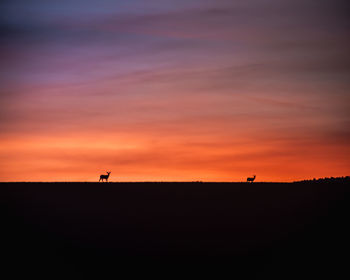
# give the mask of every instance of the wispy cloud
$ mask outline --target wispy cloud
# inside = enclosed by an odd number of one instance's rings
[[[349,149],[346,143],[349,137],[349,85],[350,66],[348,30],[350,22],[346,12],[347,3],[343,1],[288,1],[266,0],[230,1],[226,0],[184,1],[63,1],[52,3],[41,0],[14,0],[1,2],[0,37],[1,78],[0,93],[0,140],[4,149],[0,150],[4,170],[0,175],[0,180],[4,180],[15,171],[16,163],[28,166],[24,178],[38,178],[40,171],[46,170],[48,178],[54,173],[58,181],[67,174],[75,179],[93,178],[88,174],[106,166],[120,170],[121,176],[141,180],[149,178],[188,179],[195,174],[207,180],[228,180],[241,174],[260,172],[266,180],[288,180],[314,172],[322,176],[349,171]],[[126,148],[132,142],[134,149]]]

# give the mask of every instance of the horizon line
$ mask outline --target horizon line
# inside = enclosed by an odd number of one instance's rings
[[[247,181],[210,181],[194,180],[192,181],[109,181],[105,182],[95,181],[0,181],[0,183],[100,183],[98,184],[105,183],[246,183],[253,184]],[[350,177],[350,176],[341,176],[337,177],[326,177],[307,179],[298,180],[290,181],[254,181],[254,183],[293,183],[309,181],[329,180],[344,179],[349,179]]]
[[[304,181],[305,180],[300,180],[302,181],[257,181],[253,183],[252,183],[245,181],[112,181],[108,182],[88,181],[0,181],[0,184],[7,183],[95,183],[99,184],[118,183],[199,183],[197,184],[204,183],[209,183],[207,184],[216,183],[224,183],[222,184],[228,183],[226,184],[233,183],[245,183],[249,184],[264,183],[292,183]]]

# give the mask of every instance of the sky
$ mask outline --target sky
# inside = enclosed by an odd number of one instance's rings
[[[350,175],[350,22],[348,1],[330,0],[247,0],[243,1],[213,0],[133,0],[123,1],[101,0],[57,1],[35,0],[4,0],[0,5],[0,181],[95,181],[107,171],[112,171],[110,181],[245,181],[248,176],[256,175],[256,181],[290,181],[313,178]]]

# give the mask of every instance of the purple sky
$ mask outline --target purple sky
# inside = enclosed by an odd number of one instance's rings
[[[313,177],[350,175],[350,73],[349,6],[346,1],[257,0],[239,1],[217,0],[186,1],[182,0],[114,1],[100,0],[70,1],[12,0],[1,1],[0,36],[1,59],[0,112],[0,180],[92,180],[95,172],[109,168],[118,173],[120,180],[239,180],[255,173],[263,180],[290,180]],[[23,171],[18,175],[18,164]]]

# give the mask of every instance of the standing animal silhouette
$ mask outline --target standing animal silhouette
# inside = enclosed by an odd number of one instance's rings
[[[104,179],[105,180],[107,181],[105,182],[108,182],[108,178],[109,178],[111,172],[107,172],[106,171],[107,175],[100,175],[99,183],[102,179],[102,183]]]
[[[247,182],[249,182],[253,183],[256,177],[256,175],[252,176],[254,177],[249,177],[247,178]]]

